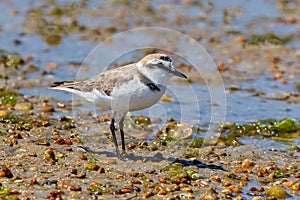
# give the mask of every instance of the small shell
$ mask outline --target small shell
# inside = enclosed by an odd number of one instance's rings
[[[181,139],[187,139],[191,137],[193,132],[192,127],[188,124],[184,122],[171,122],[162,128],[157,135],[158,137],[167,136],[168,136]]]

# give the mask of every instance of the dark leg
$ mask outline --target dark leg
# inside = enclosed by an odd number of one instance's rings
[[[122,146],[122,153],[125,154],[126,154],[125,144],[124,133],[123,129],[124,125],[125,116],[127,115],[123,114],[122,118],[120,120],[119,125],[121,138]]]
[[[112,118],[110,126],[110,130],[112,135],[114,144],[115,146],[117,157],[119,157],[120,159],[121,156],[119,152],[118,143],[116,138],[115,129],[114,122],[115,124],[115,120],[116,119]]]

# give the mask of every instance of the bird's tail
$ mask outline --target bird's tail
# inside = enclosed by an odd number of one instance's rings
[[[61,90],[71,92],[73,93],[79,90],[80,89],[76,87],[76,84],[79,82],[69,81],[62,81],[58,82],[53,82],[51,86],[50,85],[49,89]]]
[[[53,89],[57,87],[73,87],[74,86],[76,82],[72,81],[61,81],[57,82],[53,82],[51,86],[49,88]]]

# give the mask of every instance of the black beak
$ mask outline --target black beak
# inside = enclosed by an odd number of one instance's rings
[[[174,74],[176,76],[183,78],[188,79],[188,78],[185,74],[174,68],[172,70],[172,74]]]

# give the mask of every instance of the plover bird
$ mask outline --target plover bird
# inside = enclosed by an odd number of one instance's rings
[[[120,159],[124,159],[122,155],[127,155],[125,147],[124,133],[123,129],[124,125],[124,120],[128,111],[137,111],[149,107],[158,102],[164,93],[171,77],[176,76],[187,79],[187,76],[174,68],[172,60],[168,55],[156,53],[158,54],[151,54],[146,56],[136,63],[134,63],[117,68],[107,70],[91,78],[81,82],[61,81],[63,82],[54,82],[50,89],[62,90],[73,93],[102,108],[111,110],[114,112],[110,125],[110,129],[117,155]],[[122,145],[122,154],[119,153],[118,143],[115,132],[116,130],[115,123],[119,124],[120,133]]]

